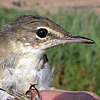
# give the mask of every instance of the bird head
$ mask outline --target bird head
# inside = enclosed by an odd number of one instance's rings
[[[25,46],[32,46],[30,47],[35,48],[41,50],[46,50],[52,47],[56,46],[60,44],[71,43],[87,43],[91,44],[96,43],[93,40],[83,37],[75,35],[73,35],[70,33],[66,31],[59,25],[55,23],[47,18],[42,17],[37,15],[33,16],[35,15],[24,15],[22,16],[21,16],[15,20],[8,24],[7,25],[6,29],[14,31],[14,32],[16,36],[16,41],[20,41]]]

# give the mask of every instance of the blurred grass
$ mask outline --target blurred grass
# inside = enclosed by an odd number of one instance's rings
[[[53,14],[51,14],[48,12],[44,14],[40,14],[43,15],[41,16],[48,17],[60,25],[66,30],[74,34],[88,37],[96,41],[96,44],[92,45],[86,44],[76,44],[76,43],[61,45],[56,47],[49,50],[47,54],[48,54],[49,61],[51,66],[55,66],[55,68],[54,79],[52,83],[52,86],[59,88],[77,91],[75,90],[82,91],[90,91],[94,92],[99,95],[100,95],[100,16],[95,14],[94,12],[87,12],[72,10],[65,10],[63,13],[60,9],[57,13]],[[7,23],[16,18],[20,15],[27,14],[36,14],[36,11],[32,10],[28,11],[19,11],[12,9],[0,8],[0,29]]]

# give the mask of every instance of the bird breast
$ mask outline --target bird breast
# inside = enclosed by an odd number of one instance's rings
[[[50,89],[50,85],[52,80],[53,69],[51,70],[49,66],[48,62],[45,61],[44,63],[44,59],[43,55],[41,58],[42,52],[38,53],[40,52],[36,53],[36,51],[33,55],[33,53],[27,53],[20,56],[17,62],[17,63],[16,67],[12,68],[9,68],[9,67],[4,70],[4,77],[2,81],[2,87],[5,89],[10,89],[12,91],[20,93],[25,93],[28,89],[30,86],[30,84],[38,84],[37,87],[37,89],[42,90],[46,90]]]

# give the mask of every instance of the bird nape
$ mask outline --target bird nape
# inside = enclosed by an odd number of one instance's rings
[[[50,69],[46,53],[48,50],[49,49],[56,46],[60,44],[69,43],[67,42],[73,43],[71,42],[80,43],[87,43],[91,44],[95,43],[93,40],[83,37],[75,35],[73,35],[66,31],[60,26],[47,18],[42,17],[38,15],[22,15],[15,20],[9,23],[4,27],[3,31],[0,32],[0,78],[0,87],[2,88],[0,92],[0,100],[4,100],[9,99],[14,100],[16,96],[15,97],[10,94],[17,94],[15,93],[21,94],[25,94],[28,89],[29,89],[31,83],[32,84],[37,84],[36,88],[39,90],[49,90],[51,89],[50,85],[52,80],[52,76],[54,69]]]

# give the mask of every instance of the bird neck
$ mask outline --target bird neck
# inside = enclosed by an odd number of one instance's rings
[[[19,58],[17,67],[22,67],[22,66],[27,70],[28,68],[28,71],[34,69],[41,69],[45,60],[45,57],[43,56],[46,52],[46,50],[40,50],[32,48],[33,49],[25,50],[28,52],[23,51],[25,52],[21,54]]]

